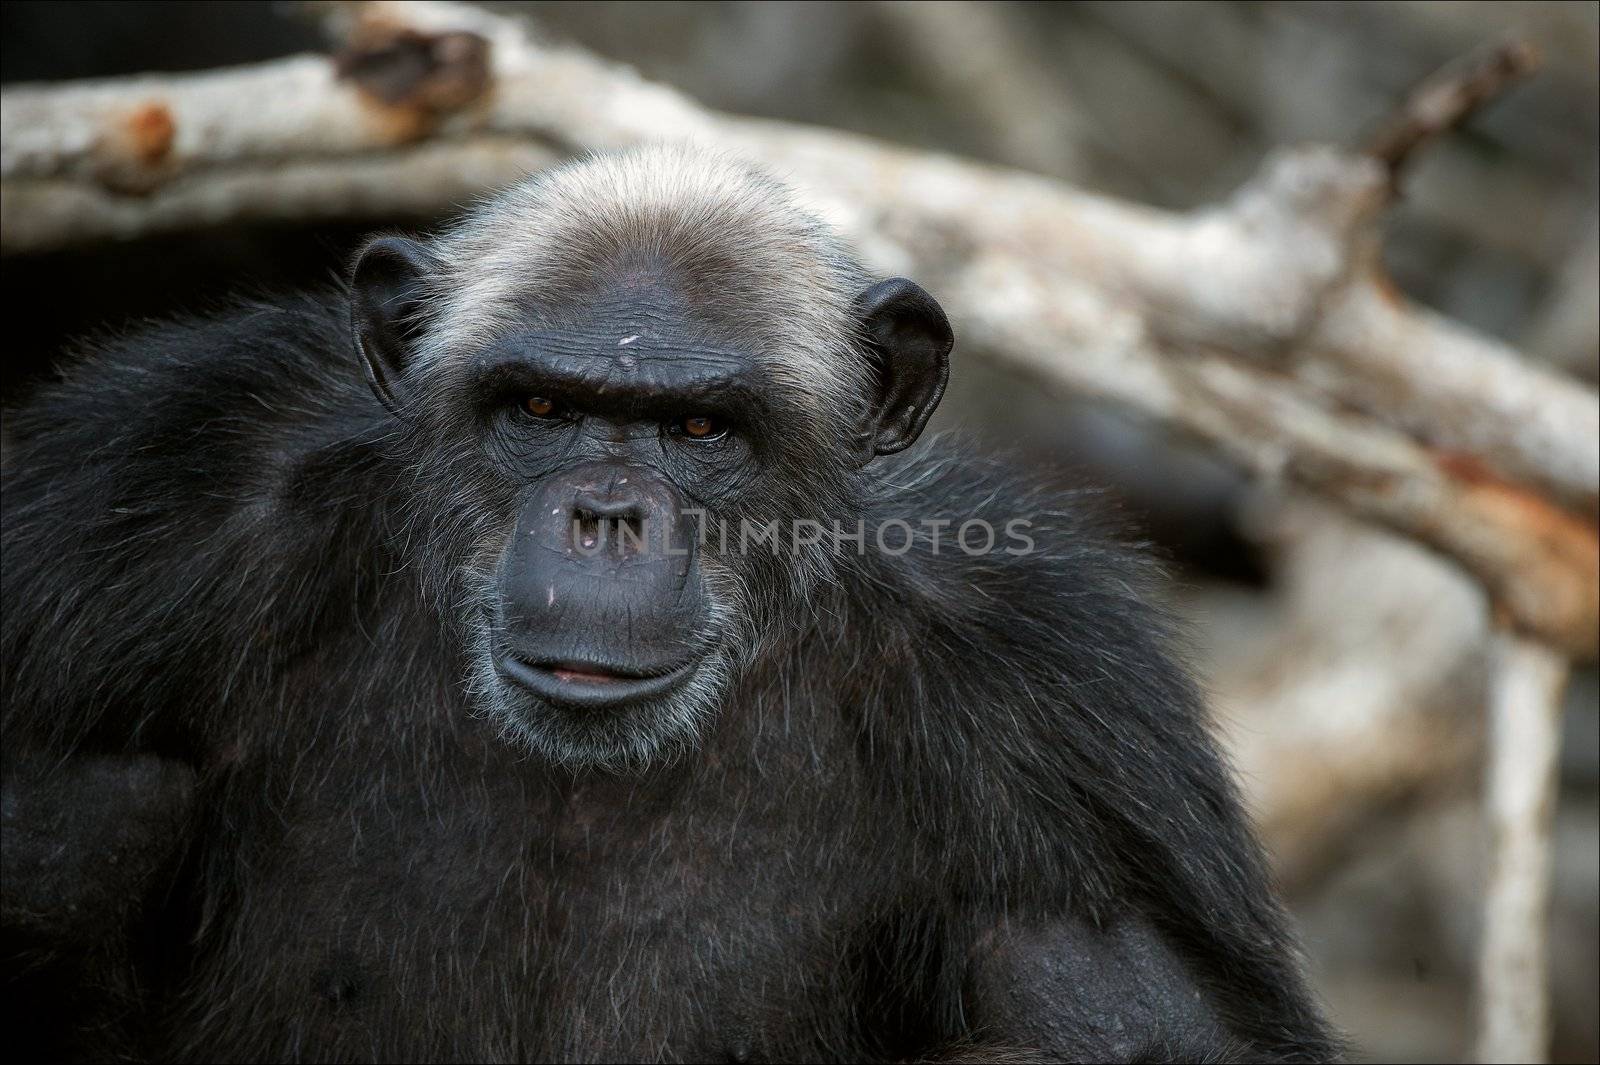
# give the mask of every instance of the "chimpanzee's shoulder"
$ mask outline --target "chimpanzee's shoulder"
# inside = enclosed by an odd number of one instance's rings
[[[343,298],[335,288],[272,300],[231,300],[207,314],[181,316],[86,340],[65,358],[59,377],[38,387],[8,417],[7,487],[20,501],[38,488],[69,485],[98,498],[131,495],[134,505],[165,498],[180,507],[220,485],[247,483],[266,455],[285,455],[342,432],[347,436],[379,410],[367,391],[351,341]]]
[[[1231,799],[1231,786],[1206,727],[1202,701],[1182,657],[1173,622],[1159,604],[1161,571],[1147,551],[1127,537],[1101,494],[1053,485],[1014,461],[946,438],[886,468],[868,526],[916,529],[912,548],[896,554],[901,541],[885,534],[886,551],[869,541],[855,618],[868,617],[879,668],[896,676],[893,683],[860,682],[871,748],[889,777],[900,781],[913,818],[945,843],[931,844],[954,881],[1047,885],[1105,900],[1116,896],[1135,850],[1172,844],[1173,831],[1203,833],[1202,811],[1222,809]]]
[[[208,313],[142,323],[134,328],[89,338],[67,354],[59,377],[37,389],[16,411],[7,429],[19,444],[37,435],[93,434],[96,438],[149,429],[163,423],[203,424],[233,405],[253,404],[265,414],[271,398],[324,391],[341,393],[362,383],[340,295],[332,289],[266,301],[232,300]]]
[[[882,468],[869,510],[868,546],[935,619],[1004,630],[1020,651],[1031,646],[1049,655],[1067,650],[1056,646],[1061,630],[1075,620],[1090,627],[1072,632],[1076,644],[1123,640],[1127,623],[1168,643],[1173,629],[1160,606],[1166,574],[1148,545],[1138,539],[1132,523],[1103,489],[1076,485],[1004,451],[993,450],[951,434],[941,434]]]

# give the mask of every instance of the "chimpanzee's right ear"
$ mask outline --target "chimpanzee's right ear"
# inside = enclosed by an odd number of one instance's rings
[[[401,416],[407,405],[405,382],[415,346],[427,280],[433,263],[426,247],[414,241],[393,236],[376,238],[366,245],[356,261],[351,286],[351,310],[354,339],[373,393],[393,413]]]

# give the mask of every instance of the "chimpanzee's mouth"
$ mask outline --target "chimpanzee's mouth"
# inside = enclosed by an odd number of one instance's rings
[[[679,686],[692,674],[697,662],[691,661],[661,670],[644,671],[634,667],[586,662],[529,662],[509,654],[499,658],[498,667],[502,676],[546,700],[578,709],[605,709],[665,694]]]

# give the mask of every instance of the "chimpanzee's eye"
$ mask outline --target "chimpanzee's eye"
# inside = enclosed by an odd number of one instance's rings
[[[529,414],[540,418],[556,416],[557,407],[554,401],[540,396],[528,396],[523,401],[523,409]]]
[[[726,428],[720,420],[707,415],[694,415],[682,418],[677,424],[677,428],[683,435],[696,440],[711,440],[720,438],[726,434]]]

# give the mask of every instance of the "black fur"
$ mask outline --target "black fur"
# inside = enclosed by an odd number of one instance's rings
[[[441,551],[476,515],[425,513],[441,499],[470,499],[469,456],[431,454],[373,398],[351,352],[341,293],[164,326],[94,351],[14,418],[3,492],[4,738],[10,779],[18,759],[136,754],[181,762],[199,774],[180,852],[157,878],[94,871],[142,900],[98,931],[92,965],[72,936],[20,945],[7,927],[9,1002],[29,1005],[7,1028],[46,1052],[184,1060],[1062,1060],[1328,1059],[1336,1049],[1309,998],[1234,792],[1162,618],[1145,600],[1152,567],[1106,534],[1087,499],[1044,492],[1000,463],[944,440],[868,466],[853,501],[867,518],[1032,518],[1035,553],[973,557],[921,541],[904,557],[847,553],[805,599],[761,620],[761,642],[696,752],[633,775],[553,768],[507,744],[462,693],[464,648]],[[138,1006],[105,1013],[83,1007],[100,992]],[[71,994],[38,991],[70,966]]]

